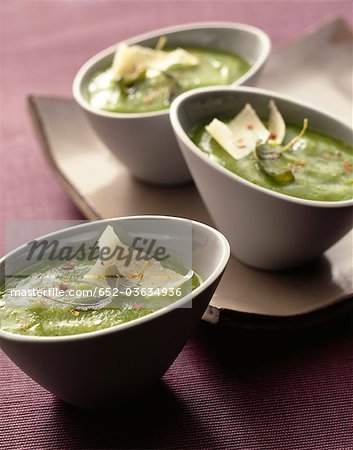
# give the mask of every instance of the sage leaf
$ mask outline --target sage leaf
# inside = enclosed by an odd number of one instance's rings
[[[282,146],[265,143],[256,147],[256,154],[259,159],[264,160],[275,160],[280,158],[282,150]]]
[[[263,173],[267,175],[270,179],[280,184],[287,184],[295,180],[294,175],[292,170],[287,167],[286,163],[282,161],[277,159],[278,160],[260,160],[257,162],[259,167]]]

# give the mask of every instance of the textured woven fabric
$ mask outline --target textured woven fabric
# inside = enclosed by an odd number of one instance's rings
[[[353,449],[353,355],[352,316],[347,316],[318,328],[288,332],[263,332],[216,329],[206,324],[200,325],[161,383],[140,401],[128,405],[117,405],[115,410],[102,414],[87,413],[64,404],[26,377],[5,357],[1,357],[0,385],[1,389],[0,426],[1,448],[18,449],[87,449],[142,448],[215,449]]]
[[[0,449],[119,449],[123,448],[260,449],[353,449],[353,353],[352,314],[347,315],[320,327],[288,332],[264,332],[217,329],[205,324],[200,325],[160,384],[138,402],[128,405],[117,405],[116,410],[100,415],[79,411],[64,404],[36,384],[14,366],[4,354],[0,352]],[[56,182],[45,162],[30,127],[25,108],[25,96],[31,93],[69,94],[73,77],[79,66],[97,51],[123,38],[158,27],[199,20],[224,20],[244,22],[259,26],[269,33],[275,44],[285,42],[329,14],[340,13],[352,22],[351,1],[158,1],[111,1],[69,0],[64,1],[4,0],[0,2],[2,18],[2,105],[1,169],[3,193],[1,219],[74,219],[82,217]]]

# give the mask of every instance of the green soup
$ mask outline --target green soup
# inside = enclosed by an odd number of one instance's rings
[[[39,336],[59,336],[72,335],[104,329],[128,322],[146,315],[167,306],[186,295],[201,284],[199,277],[194,273],[191,279],[182,284],[178,288],[148,291],[126,290],[118,295],[111,286],[107,288],[105,284],[84,281],[83,275],[92,267],[92,262],[73,261],[71,269],[67,271],[67,264],[34,269],[30,275],[23,276],[19,275],[8,281],[0,296],[0,325],[2,330],[15,334]],[[100,292],[99,289],[108,289],[113,296],[109,304],[100,309],[89,309],[76,308],[68,305],[67,296],[60,296],[53,291],[47,296],[37,296],[33,299],[16,297],[15,290],[19,295],[25,291],[27,296],[43,287],[47,290],[50,288],[67,292],[73,286],[76,293],[91,292],[97,286],[97,295],[103,294],[106,290]],[[164,266],[178,273],[183,274],[189,270],[173,260]],[[81,299],[70,297],[70,303]]]
[[[294,180],[284,183],[278,182],[264,172],[255,153],[244,158],[236,160],[214,140],[206,130],[203,124],[191,131],[190,136],[196,145],[211,159],[225,168],[243,178],[255,184],[283,194],[304,199],[323,201],[339,201],[351,199],[353,192],[353,176],[352,172],[353,160],[353,147],[343,142],[326,135],[310,130],[290,149],[282,153],[279,161],[266,161],[267,166],[285,165],[294,173]],[[284,143],[288,142],[295,136],[299,134],[300,128],[292,125],[287,125],[287,129]]]
[[[86,94],[91,106],[96,109],[122,113],[139,113],[156,111],[169,108],[171,102],[176,95],[194,88],[215,85],[225,85],[233,83],[249,70],[250,64],[236,54],[204,48],[188,47],[184,49],[199,58],[199,64],[192,67],[181,67],[168,70],[167,74],[161,74],[152,78],[146,78],[123,90],[113,78],[111,67],[94,75],[88,84]]]

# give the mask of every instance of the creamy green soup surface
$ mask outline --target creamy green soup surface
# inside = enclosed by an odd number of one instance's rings
[[[305,134],[290,148],[282,153],[278,159],[261,159],[256,151],[241,159],[234,159],[207,131],[203,123],[190,131],[190,137],[203,153],[218,164],[237,175],[255,184],[274,191],[291,196],[305,199],[323,201],[339,201],[353,199],[353,147],[346,143],[310,129],[310,124]],[[283,146],[300,133],[300,127],[293,125],[287,125]],[[282,174],[282,178],[270,176],[271,172]],[[286,168],[291,171],[291,178],[286,177]],[[271,152],[271,146],[267,149]]]
[[[152,293],[145,289],[140,295],[133,288],[117,295],[111,283],[107,284],[105,280],[87,281],[83,276],[93,266],[92,262],[78,261],[46,265],[39,268],[34,267],[31,274],[23,276],[19,274],[7,281],[0,294],[0,328],[7,332],[24,335],[41,336],[59,336],[72,335],[104,329],[128,322],[141,317],[165,307],[178,300],[200,285],[200,277],[194,273],[190,279],[176,288],[171,289],[167,292],[162,289],[153,289]],[[48,290],[51,288],[67,292],[72,288],[78,293],[87,292],[97,286],[97,296],[107,292],[113,295],[110,302],[102,308],[75,308],[76,301],[83,302],[81,297],[74,298],[65,294],[61,297]],[[182,274],[187,273],[187,268],[175,262],[164,262],[165,267]],[[45,289],[49,292],[47,296],[30,297],[31,290]],[[17,297],[10,295],[11,289],[15,289],[23,295]]]
[[[191,67],[181,65],[173,67],[154,76],[148,78],[142,72],[132,80],[116,81],[113,77],[112,67],[108,67],[104,70],[93,75],[87,86],[86,96],[92,107],[101,110],[123,113],[141,113],[162,110],[169,108],[171,102],[178,94],[195,88],[216,85],[227,85],[233,83],[249,70],[250,64],[237,54],[216,50],[209,48],[185,47],[185,50],[199,59],[199,63]],[[168,47],[165,51],[174,50]]]

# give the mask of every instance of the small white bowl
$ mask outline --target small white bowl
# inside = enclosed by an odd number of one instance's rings
[[[230,242],[232,254],[244,263],[257,268],[272,270],[287,269],[309,261],[320,255],[351,229],[352,223],[353,200],[330,202],[306,200],[278,193],[254,184],[229,171],[207,157],[189,138],[188,133],[194,126],[220,116],[231,117],[241,110],[246,103],[251,103],[261,117],[267,117],[269,100],[273,98],[287,122],[301,125],[304,117],[308,118],[310,128],[324,133],[349,143],[353,142],[353,130],[342,122],[315,108],[295,99],[269,91],[253,88],[216,87],[200,89],[180,95],[171,106],[171,122],[181,149],[199,191],[216,225],[225,235]]]
[[[92,246],[107,224],[119,226],[119,234],[128,245],[137,236],[147,236],[151,239],[155,237],[163,245],[182,263],[185,257],[182,248],[188,248],[192,254],[192,267],[202,278],[201,285],[184,297],[168,306],[141,318],[106,329],[72,336],[52,337],[29,336],[12,334],[0,329],[0,347],[16,365],[42,386],[66,402],[83,408],[96,408],[136,395],[159,380],[175,359],[203,314],[222,276],[230,255],[229,243],[221,233],[207,225],[186,219],[164,216],[134,216],[87,223],[52,233],[36,240],[48,239],[48,241],[57,240],[65,245],[78,246],[84,242]],[[28,253],[28,245],[22,245],[0,260],[2,282],[4,281],[5,267],[14,274],[28,267],[26,260]]]
[[[78,72],[73,83],[73,95],[77,103],[83,110],[92,126],[105,145],[128,168],[132,175],[139,179],[153,184],[170,185],[180,184],[190,181],[191,177],[174,138],[169,121],[169,110],[143,113],[119,113],[103,111],[92,107],[86,97],[85,90],[88,82],[94,74],[110,65],[118,45],[117,44],[101,52],[86,62]],[[237,53],[246,59],[252,66],[235,84],[254,84],[269,55],[271,45],[268,36],[262,31],[254,27],[242,24],[222,22],[204,22],[170,27],[161,29],[125,40],[127,44],[138,44],[153,47],[160,36],[167,36],[170,45],[208,47]]]

